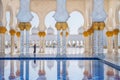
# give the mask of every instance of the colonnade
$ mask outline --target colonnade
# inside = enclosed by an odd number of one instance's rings
[[[92,16],[92,23],[85,26],[92,26],[86,30],[83,34],[85,38],[85,56],[89,56],[98,57],[102,59],[106,58],[105,57],[105,54],[103,54],[104,50],[103,39],[103,31],[106,25],[105,22],[107,16],[103,6],[104,2],[104,0],[93,0],[94,4]],[[15,34],[17,35],[18,39],[18,52],[20,52],[20,58],[25,56],[28,57],[30,56],[29,51],[29,39],[30,35],[29,32],[31,28],[31,24],[30,21],[31,21],[33,17],[30,11],[30,0],[25,0],[27,1],[21,0],[20,1],[20,9],[17,16],[18,22],[18,26],[20,30],[20,32],[15,31],[14,27],[10,29],[11,41],[11,56],[15,55],[14,54],[14,40]],[[56,22],[55,26],[57,30],[57,57],[67,57],[66,54],[66,43],[67,37],[69,33],[67,32],[69,27],[67,21],[69,18],[69,14],[66,8],[66,0],[57,0],[57,8],[54,17],[57,22]],[[107,54],[107,55],[109,59],[114,59],[117,61],[119,60],[115,58],[116,57],[119,55],[118,52],[118,35],[119,31],[117,28],[112,31],[110,31],[106,32],[108,45],[107,44],[108,52],[110,54]],[[84,72],[84,76],[88,78],[89,80],[90,76],[92,79],[93,80],[102,80],[104,79],[104,75],[103,70],[104,72],[103,64],[98,61],[93,61],[93,63],[91,66],[89,62],[86,62],[86,66],[92,67],[92,71],[90,68],[86,67]],[[67,80],[67,76],[66,61],[63,60],[63,61],[57,61],[57,80],[59,80],[62,78],[62,79],[63,80]],[[2,58],[5,54],[5,33],[6,31],[5,24],[2,24],[0,28],[0,41],[1,39],[0,46],[0,55]],[[44,29],[38,32],[38,34],[40,38],[40,53],[44,53],[45,51],[45,41],[46,33]],[[21,73],[20,74],[20,79],[23,80],[24,80],[24,66],[24,62],[22,59],[20,62],[20,69],[18,69],[17,74]],[[40,64],[39,72],[39,76],[41,76],[45,75],[44,62],[45,61],[41,61]],[[11,63],[10,79],[14,79],[15,77],[14,72],[13,61],[11,61],[10,65]],[[26,64],[26,72],[25,77],[26,75],[26,80],[29,80],[29,62],[27,59]],[[3,78],[4,74],[2,70],[4,70],[4,65],[1,65],[2,69],[0,69],[0,79],[3,80]],[[109,67],[108,70],[107,74],[111,73],[114,74],[113,69],[112,71]],[[114,58],[113,58],[110,56],[109,55],[112,55],[113,51],[113,47],[114,48],[114,52],[115,57]],[[61,69],[61,64],[62,66],[62,77],[60,76]],[[4,61],[1,61],[2,64],[4,64]],[[116,70],[116,75],[118,75],[118,73]],[[9,25],[12,26],[16,26],[14,25]],[[23,44],[26,43],[26,45]],[[1,19],[3,19],[2,17]],[[62,33],[62,37],[61,35]],[[61,44],[62,41],[62,45]],[[60,47],[62,46],[62,48]],[[19,50],[20,47],[20,51]],[[111,44],[112,43],[114,44]],[[91,76],[92,75],[92,78]],[[99,76],[100,75],[102,76]],[[62,64],[61,63],[62,62]]]

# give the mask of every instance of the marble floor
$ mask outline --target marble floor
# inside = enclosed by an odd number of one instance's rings
[[[84,74],[83,74],[86,67],[85,63],[86,63],[85,61],[81,60],[80,61],[76,60],[71,60],[70,62],[70,60],[66,62],[67,67],[67,71],[68,75],[66,76],[70,79],[68,80],[82,80],[84,78]],[[44,67],[46,73],[44,77],[47,79],[45,80],[58,80],[57,77],[57,61],[53,60],[47,61],[48,60],[43,61],[45,62]],[[41,67],[40,60],[38,60],[35,62],[32,60],[30,60],[29,63],[29,80],[44,80],[46,79],[41,79],[39,75],[38,74]],[[4,70],[4,74],[5,80],[9,80],[10,72],[11,71],[10,62],[9,60],[6,60],[4,64],[5,64]],[[84,49],[82,48],[70,48],[68,49],[67,50],[67,54],[78,54],[83,55]],[[14,60],[14,73],[16,77],[17,78],[11,80],[20,80],[20,78],[16,76],[16,72],[19,67],[20,69],[20,61]],[[108,66],[104,64],[104,70],[105,68],[104,73],[105,78],[104,80],[117,80],[114,77],[114,76],[109,77],[109,79],[108,78],[107,74],[106,76],[106,71],[108,67]],[[46,48],[46,50],[45,54],[56,54],[56,49],[50,48]],[[7,50],[6,48],[6,56],[9,56],[10,51],[9,47]],[[24,80],[26,80],[25,76],[26,72],[25,67],[27,66],[23,66],[24,70],[23,69],[24,76]],[[34,48],[30,48],[30,53],[32,56],[33,49]],[[39,51],[39,49],[37,49],[37,52],[40,52]],[[15,55],[19,54],[15,52]],[[104,50],[105,53],[108,51]],[[88,67],[90,70],[91,71],[92,69]],[[91,61],[89,61],[87,62],[91,63]],[[25,65],[25,60],[24,63]],[[17,51],[16,49],[15,51]],[[39,53],[36,53],[38,54],[39,54]]]

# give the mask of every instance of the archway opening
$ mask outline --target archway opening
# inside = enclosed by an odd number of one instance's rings
[[[34,28],[38,28],[40,23],[40,21],[39,17],[35,12],[31,12],[33,16],[32,22],[31,20],[30,22],[32,26],[30,30],[30,34],[32,34],[32,29]]]
[[[45,25],[47,29],[50,27],[54,30],[54,34],[57,34],[57,29],[56,31],[55,24],[56,22],[53,16],[54,16],[55,12],[56,11],[52,11],[48,13],[45,18]]]
[[[71,34],[77,35],[78,33],[78,29],[83,26],[84,22],[84,20],[83,16],[80,12],[76,11],[73,11],[70,15],[70,17],[67,22],[68,22],[69,28],[70,35]]]

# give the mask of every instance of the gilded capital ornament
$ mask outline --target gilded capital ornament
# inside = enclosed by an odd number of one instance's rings
[[[106,33],[107,37],[112,37],[113,35],[113,31],[107,31]]]
[[[113,32],[114,35],[118,35],[119,31],[119,29],[114,29]]]
[[[97,22],[93,22],[93,25],[92,26],[94,30],[99,30],[99,23]]]
[[[89,29],[88,30],[87,32],[89,33],[90,36],[94,31],[92,27]]]
[[[61,30],[62,28],[61,22],[57,22],[55,25],[57,30]]]
[[[11,36],[14,36],[16,32],[14,29],[11,29],[9,32]]]
[[[18,26],[19,27],[21,31],[25,30],[29,31],[31,27],[31,26],[30,22],[20,22]]]
[[[25,24],[25,28],[28,32],[30,30],[31,26],[30,22],[26,22]]]
[[[0,34],[5,34],[7,30],[6,27],[2,26],[0,28]]]
[[[104,22],[99,22],[99,30],[104,30],[105,24]]]
[[[68,26],[67,22],[57,22],[56,25],[57,30],[65,30],[69,27]]]
[[[63,22],[62,25],[62,30],[65,30],[69,27],[68,26],[67,22]]]
[[[83,33],[84,37],[88,37],[89,36],[89,32],[88,31],[84,31]]]
[[[21,33],[20,32],[16,32],[16,36],[19,37],[21,36]]]
[[[46,36],[46,32],[42,31],[44,32],[38,32],[39,37],[45,37]]]

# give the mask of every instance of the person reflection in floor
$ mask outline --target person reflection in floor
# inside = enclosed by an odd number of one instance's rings
[[[35,43],[33,47],[34,49],[33,53],[34,55],[34,59],[36,56],[36,45]],[[35,65],[36,64],[36,60],[34,60]]]

